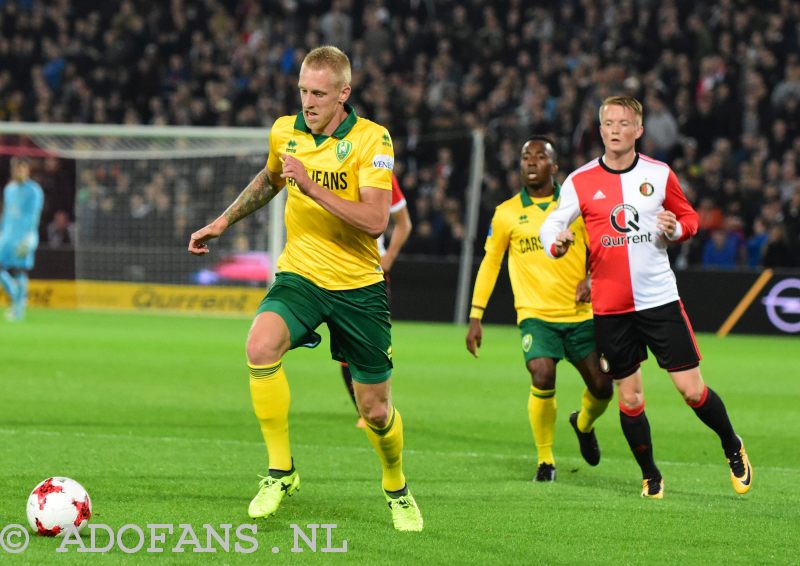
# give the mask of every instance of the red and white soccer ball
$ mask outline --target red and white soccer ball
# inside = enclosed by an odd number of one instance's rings
[[[32,529],[38,534],[44,536],[57,536],[65,534],[67,527],[73,525],[79,532],[86,526],[91,516],[91,503],[88,493],[78,482],[66,477],[51,477],[38,484],[30,494],[27,504],[27,518]]]

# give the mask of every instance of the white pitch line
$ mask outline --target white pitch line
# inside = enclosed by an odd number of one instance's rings
[[[151,436],[97,433],[87,433],[76,431],[52,431],[29,429],[16,429],[0,428],[0,435],[11,436],[29,436],[90,438],[118,441],[126,441],[168,443],[205,444],[252,447],[263,447],[263,442],[230,439],[198,438],[167,436]],[[404,449],[405,454],[443,458],[449,457],[462,458],[489,458],[499,460],[515,460],[526,461],[532,458],[532,454],[481,453],[477,452],[447,451],[420,449]],[[355,452],[373,452],[372,448],[353,446],[333,446],[326,444],[316,444],[292,443],[296,447],[316,450],[327,448]],[[718,467],[718,463],[703,463],[694,461],[680,462],[659,460],[658,464],[668,466]],[[757,466],[759,470],[783,473],[797,473],[799,468],[793,468],[766,466]],[[559,457],[566,461],[582,462],[581,458]],[[606,458],[607,461],[618,462],[629,459],[613,458]]]

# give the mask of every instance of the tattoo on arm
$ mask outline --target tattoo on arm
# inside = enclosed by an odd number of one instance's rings
[[[268,170],[266,168],[261,170],[240,194],[232,204],[227,208],[223,214],[227,221],[229,226],[252,213],[265,205],[280,191],[280,187],[274,187],[270,182]]]

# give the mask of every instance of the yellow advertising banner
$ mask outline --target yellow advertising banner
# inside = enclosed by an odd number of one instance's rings
[[[29,288],[29,305],[33,307],[102,309],[144,311],[254,314],[267,289],[232,287],[166,285],[93,281],[31,280]],[[0,302],[7,304],[4,295]]]

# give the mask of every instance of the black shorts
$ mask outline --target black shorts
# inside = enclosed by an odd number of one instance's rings
[[[600,360],[601,370],[616,379],[627,377],[637,370],[641,362],[648,358],[647,348],[653,353],[660,367],[670,372],[685,370],[698,367],[701,357],[689,319],[684,310],[682,302],[678,300],[658,307],[629,313],[606,315],[595,315],[594,319],[597,350]]]

